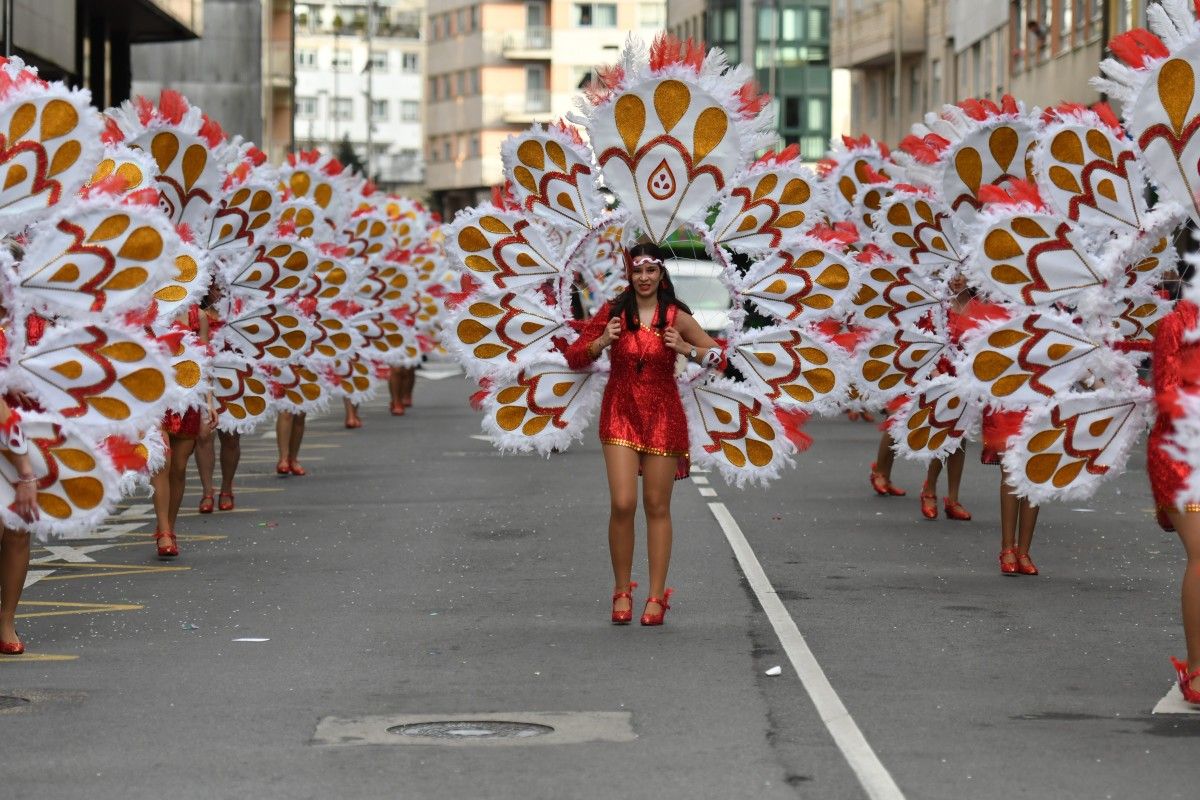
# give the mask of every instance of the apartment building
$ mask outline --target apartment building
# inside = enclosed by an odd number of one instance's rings
[[[274,161],[279,162],[292,147],[292,0],[203,0],[204,34],[200,40],[135,46],[132,59],[133,94],[156,98],[164,87],[177,90],[215,119],[231,134],[238,134],[254,142]]]
[[[295,140],[298,148],[318,148],[336,153],[348,143],[380,188],[418,193],[424,178],[422,111],[426,52],[422,34],[425,0],[312,0],[296,3],[295,85],[296,97]]]
[[[128,99],[132,90],[131,47],[140,43],[194,40],[203,33],[203,0],[126,0],[107,2],[91,0],[13,0],[13,25],[11,31],[0,31],[13,53],[38,68],[45,78],[88,88],[97,107],[104,108]]]
[[[837,99],[833,90],[830,57],[830,3],[838,0],[668,0],[668,27],[679,37],[706,41],[707,45],[722,47],[732,62],[753,65],[760,88],[773,97],[781,145],[798,144],[804,159],[814,161],[824,155],[832,130],[832,120]]]
[[[589,81],[596,66],[615,62],[630,31],[648,41],[666,25],[666,6],[662,0],[616,0],[612,2],[580,2],[568,0],[429,0],[425,119],[426,184],[432,195],[432,205],[448,218],[459,209],[482,202],[503,178],[499,147],[504,139],[536,122],[552,122],[569,112],[579,89]]]
[[[833,0],[832,65],[851,70],[851,128],[893,144],[931,109],[969,97],[997,98],[1009,93],[1031,106],[1045,107],[1065,102],[1092,103],[1100,99],[1087,81],[1097,74],[1107,40],[1117,34],[1145,24],[1145,7],[1150,0]]]

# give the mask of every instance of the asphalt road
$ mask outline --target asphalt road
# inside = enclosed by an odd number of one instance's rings
[[[1171,683],[1168,655],[1183,653],[1176,601],[1182,551],[1176,538],[1155,528],[1139,459],[1095,501],[1043,509],[1033,553],[1043,573],[1037,578],[1002,578],[997,571],[998,471],[969,458],[963,498],[974,522],[924,521],[917,512],[918,468],[900,463],[894,477],[911,496],[877,499],[865,481],[879,431],[841,418],[809,424],[816,444],[769,490],[734,490],[712,474],[675,485],[674,607],[661,630],[608,625],[607,494],[594,430],[583,445],[551,458],[498,456],[479,434],[465,381],[421,380],[411,415],[393,420],[379,402],[365,411],[363,430],[344,431],[337,413],[312,421],[303,456],[310,477],[276,478],[273,439],[249,437],[237,512],[184,519],[181,560],[164,565],[154,559],[146,500],[133,500],[95,539],[40,551],[20,623],[30,653],[0,661],[0,701],[0,798],[770,798],[862,798],[866,792],[812,701],[752,588],[709,504],[722,502],[749,541],[775,592],[900,797],[914,798],[1196,798],[1200,715],[1152,715]],[[387,727],[415,721],[488,717],[558,726],[556,734],[494,741],[459,735],[444,746],[385,731]],[[646,579],[641,547],[635,577]]]

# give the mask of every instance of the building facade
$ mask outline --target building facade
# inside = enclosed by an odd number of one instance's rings
[[[292,0],[204,0],[204,38],[195,41],[137,46],[133,53],[133,93],[155,98],[164,87],[177,90],[221,124],[231,134],[237,134],[256,143],[273,161],[279,162],[291,148],[292,90]]]
[[[93,104],[100,108],[118,104],[129,98],[132,90],[132,46],[144,43],[194,40],[203,33],[203,0],[109,0],[103,3],[92,0],[14,0],[13,31],[0,31],[6,41],[11,43],[13,53],[39,69],[43,77],[91,90]]]
[[[1105,54],[1105,45],[1112,36],[1145,24],[1145,0],[833,0],[832,65],[851,71],[851,130],[894,144],[930,110],[971,97],[996,99],[1008,93],[1031,106],[1047,107],[1066,102],[1089,104],[1102,99],[1089,84]]]
[[[630,31],[649,42],[666,24],[666,5],[660,0],[617,0],[613,2],[577,2],[573,0],[428,0],[428,66],[425,72],[425,133],[426,181],[434,207],[448,217],[459,209],[479,203],[503,180],[499,147],[504,139],[536,122],[549,122],[566,116],[579,89],[590,80],[596,66],[615,62]]]
[[[829,142],[835,102],[830,61],[830,0],[671,0],[668,4],[668,26],[680,38],[693,38],[724,49],[732,62],[753,65],[760,88],[773,97],[781,145],[797,144],[805,161],[815,161],[824,155]]]
[[[348,144],[379,186],[388,189],[405,189],[410,193],[424,181],[424,162],[422,150],[422,72],[425,68],[425,48],[421,29],[424,18],[424,0],[383,0],[351,2],[340,0],[315,0],[295,4],[296,41],[295,64],[297,109],[293,134],[299,148],[319,148],[336,154]]]

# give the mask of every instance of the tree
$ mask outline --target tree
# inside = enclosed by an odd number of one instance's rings
[[[348,132],[343,137],[338,147],[336,154],[337,159],[347,168],[356,170],[361,175],[366,175],[366,168],[350,141]]]

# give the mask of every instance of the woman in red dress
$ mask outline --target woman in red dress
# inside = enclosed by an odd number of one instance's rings
[[[195,444],[195,461],[202,488],[202,495],[197,511],[202,514],[211,514],[214,509],[214,476],[217,459],[216,440],[220,442],[221,483],[216,508],[221,511],[235,510],[233,483],[240,461],[240,434],[227,432],[213,428],[217,436],[202,431]],[[214,281],[206,298],[201,304],[202,313],[207,319],[209,340],[222,323],[215,306],[220,297],[219,285]]]
[[[1171,658],[1177,670],[1182,696],[1190,703],[1200,705],[1200,503],[1185,503],[1181,508],[1177,497],[1190,475],[1189,466],[1174,459],[1167,449],[1167,443],[1173,437],[1175,420],[1185,413],[1178,402],[1181,390],[1191,393],[1200,392],[1200,342],[1185,340],[1185,333],[1196,331],[1198,310],[1194,303],[1184,300],[1158,324],[1153,351],[1153,378],[1158,414],[1148,440],[1147,469],[1160,523],[1165,530],[1176,530],[1184,546],[1187,560],[1181,588],[1182,615],[1187,652],[1187,663]]]
[[[670,502],[674,479],[688,476],[689,444],[687,422],[675,378],[677,357],[682,354],[696,363],[720,354],[719,345],[700,328],[685,304],[676,299],[665,264],[665,254],[656,244],[640,244],[624,252],[629,287],[609,304],[605,304],[587,324],[577,341],[565,350],[571,368],[581,369],[610,349],[611,370],[602,401],[599,433],[604,453],[611,500],[608,542],[614,575],[611,622],[624,625],[632,621],[632,570],[638,475],[642,476],[642,498],[647,525],[650,590],[640,622],[644,625],[661,625],[673,590],[666,587],[672,541]]]
[[[163,416],[162,427],[167,446],[166,464],[151,479],[157,530],[154,536],[158,558],[169,559],[179,556],[179,551],[175,527],[186,486],[187,467],[197,440],[202,435],[210,435],[217,425],[217,415],[211,391],[204,405],[190,407],[181,415],[170,410]],[[186,328],[197,335],[200,342],[207,344],[209,340],[208,318],[195,303],[186,312]],[[175,325],[184,325],[180,319]]]

